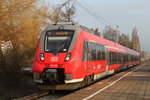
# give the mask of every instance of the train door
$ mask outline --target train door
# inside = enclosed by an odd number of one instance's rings
[[[84,53],[83,58],[84,64],[86,72],[86,75],[90,75],[92,66],[91,62],[91,58],[92,54],[91,56],[90,42],[86,41],[84,43],[83,55]]]
[[[106,73],[108,73],[109,69],[110,62],[110,58],[108,48],[105,48],[106,56]]]
[[[91,74],[92,64],[92,56],[91,43],[89,42],[87,42],[87,74],[90,75]]]

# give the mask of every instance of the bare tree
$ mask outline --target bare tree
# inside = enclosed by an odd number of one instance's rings
[[[110,26],[106,26],[103,32],[103,36],[104,38],[114,42],[118,42],[119,31],[116,29],[111,28]]]
[[[125,35],[127,34],[121,34],[119,37],[119,44],[123,45],[127,47],[132,48],[132,42],[131,42],[129,34]]]
[[[50,19],[53,20],[55,22],[61,22],[59,21],[69,22],[73,22],[73,17],[76,11],[75,9],[75,5],[71,2],[74,0],[67,0],[67,1],[61,4],[54,8],[54,14],[53,12],[54,16]]]
[[[132,47],[134,50],[141,51],[140,44],[140,42],[137,30],[135,27],[132,32]]]

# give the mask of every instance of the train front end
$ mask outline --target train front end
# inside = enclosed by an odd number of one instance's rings
[[[36,52],[35,59],[33,65],[33,73],[34,81],[37,83],[39,83],[39,87],[42,89],[64,90],[70,90],[75,89],[79,87],[79,83],[83,80],[83,73],[81,73],[83,69],[79,67],[81,59],[81,52],[76,50],[77,49],[81,49],[82,46],[78,46],[77,48],[77,38],[80,32],[79,31],[75,25],[57,24],[58,25],[54,25],[45,29],[41,35]]]

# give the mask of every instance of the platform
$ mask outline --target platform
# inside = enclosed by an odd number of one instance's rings
[[[85,88],[79,90],[73,93],[68,95],[58,99],[61,100],[150,100],[150,63],[145,63],[132,68],[125,71],[109,77],[105,79],[99,81]]]

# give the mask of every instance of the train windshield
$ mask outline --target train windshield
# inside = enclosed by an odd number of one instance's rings
[[[66,30],[68,31],[64,30],[56,30],[52,31],[48,31],[46,35],[45,44],[45,52],[50,52],[54,53],[63,52],[67,52],[69,48],[71,42],[74,32],[75,31]]]

